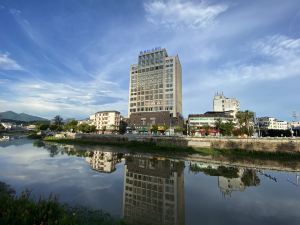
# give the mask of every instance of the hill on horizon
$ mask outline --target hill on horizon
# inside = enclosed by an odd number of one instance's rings
[[[33,116],[25,113],[21,113],[19,114],[12,111],[7,111],[5,112],[0,112],[0,120],[8,120],[24,122],[42,121],[48,121],[48,119],[42,118],[43,117]]]

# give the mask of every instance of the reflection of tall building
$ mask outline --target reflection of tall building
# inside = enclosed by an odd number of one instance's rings
[[[147,224],[152,225],[165,224],[180,225],[184,224],[184,176],[183,172],[184,168],[184,162],[164,159],[156,159],[139,156],[134,156],[126,159],[124,181],[123,206],[123,216],[125,220],[133,224]]]
[[[100,172],[110,173],[115,171],[116,169],[116,164],[121,161],[118,158],[118,153],[110,152],[97,151],[93,151],[91,157],[87,157],[86,160],[87,161],[89,162],[92,168],[93,169]]]

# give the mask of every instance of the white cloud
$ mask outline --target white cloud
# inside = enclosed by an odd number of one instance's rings
[[[300,53],[300,39],[295,39],[280,35],[274,35],[276,36],[271,36],[259,41],[258,42],[254,44],[254,51],[256,51],[267,56],[271,56],[275,58],[278,58],[286,60],[289,59],[294,59],[295,57],[299,57]]]
[[[146,17],[149,22],[156,24],[161,24],[168,27],[174,28],[179,27],[200,28],[204,28],[212,24],[217,16],[222,13],[228,9],[227,5],[220,4],[210,5],[203,1],[196,3],[196,2],[176,0],[168,0],[164,1],[160,0],[155,0],[145,3],[144,7],[147,14]]]
[[[123,90],[116,84],[111,82],[99,81],[76,83],[54,83],[42,81],[27,81],[25,82],[21,83],[10,84],[8,88],[10,93],[15,93],[13,103],[7,102],[2,106],[6,108],[2,108],[0,105],[0,110],[14,110],[26,112],[50,118],[58,113],[64,117],[76,117],[74,118],[88,117],[90,114],[100,110],[118,110],[123,113],[126,112],[127,106],[127,90]]]
[[[248,53],[252,58],[246,62],[237,61],[236,63],[232,63],[228,66],[219,69],[204,81],[204,86],[218,86],[227,83],[244,83],[268,80],[279,80],[291,77],[300,76],[300,39],[295,39],[280,35],[276,35],[267,37],[252,44],[251,49]]]
[[[9,54],[1,54],[0,52],[0,70],[22,70],[22,67],[14,60],[9,57]]]

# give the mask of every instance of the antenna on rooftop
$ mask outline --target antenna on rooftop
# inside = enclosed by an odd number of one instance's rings
[[[299,117],[296,111],[293,111],[292,116],[294,120],[294,121],[298,121],[298,117]]]

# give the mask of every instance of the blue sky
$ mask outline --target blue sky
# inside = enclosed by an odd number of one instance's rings
[[[223,91],[226,96],[240,99],[242,110],[248,109],[256,112],[258,116],[272,116],[290,121],[293,110],[300,113],[300,99],[298,93],[300,82],[300,0],[254,0],[250,1],[208,0],[204,1],[162,0],[77,0],[46,1],[32,0],[23,1],[13,0],[0,0],[0,111],[12,110],[18,112],[24,112],[49,118],[59,114],[66,118],[84,118],[96,111],[111,109],[118,110],[127,115],[127,108],[130,65],[136,63],[139,51],[159,46],[167,49],[169,55],[179,54],[183,71],[183,106],[184,116],[193,113],[201,113],[212,110],[212,99],[216,91]]]

